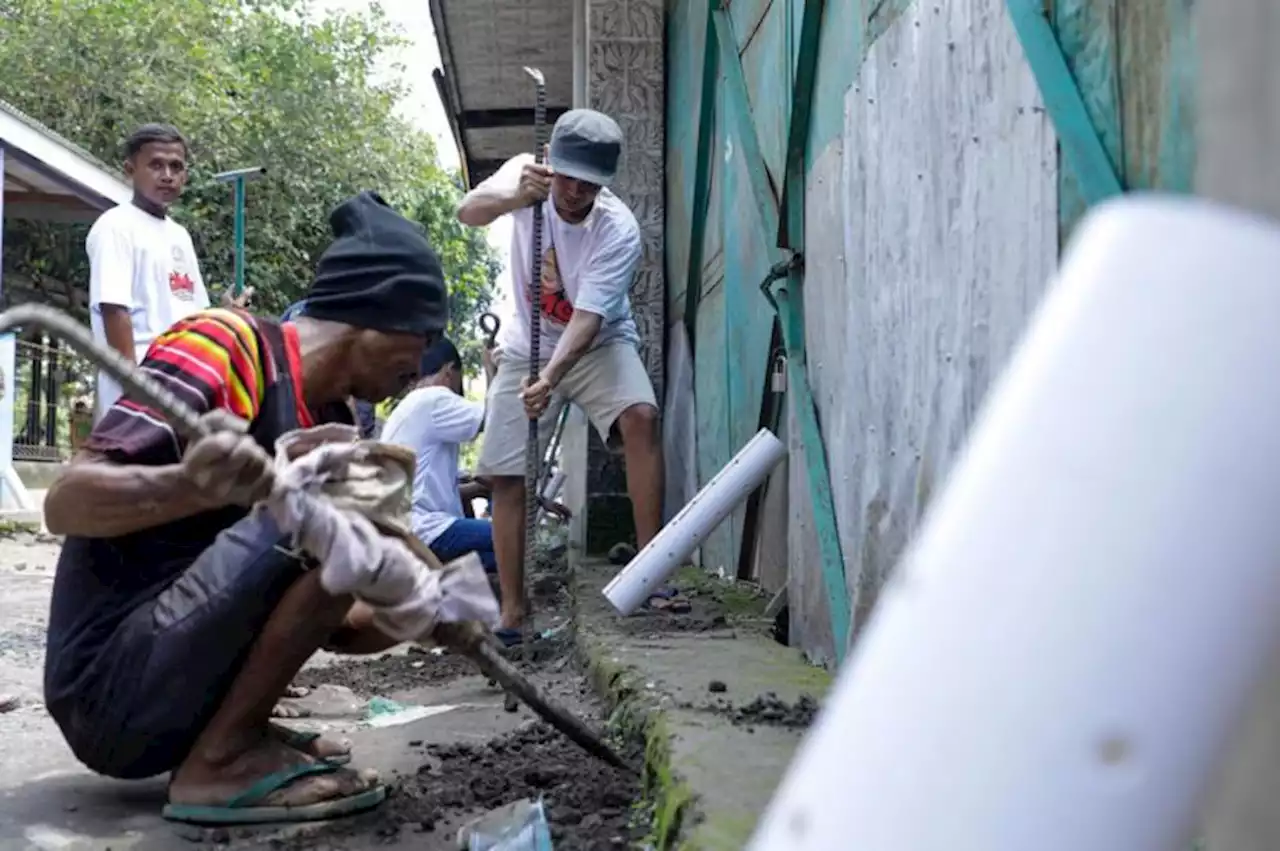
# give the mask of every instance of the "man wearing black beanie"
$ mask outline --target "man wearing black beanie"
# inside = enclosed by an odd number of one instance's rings
[[[166,818],[204,823],[321,819],[375,807],[387,794],[374,775],[340,768],[352,755],[337,743],[272,725],[271,711],[303,663],[321,646],[341,652],[377,652],[394,643],[371,627],[371,610],[323,590],[312,560],[294,549],[267,513],[248,510],[263,493],[275,440],[293,429],[351,418],[346,398],[385,399],[415,380],[423,351],[447,325],[446,294],[439,262],[420,228],[392,211],[379,196],[366,192],[340,205],[330,216],[335,238],[320,260],[306,315],[285,323],[223,308],[192,314],[158,336],[141,367],[201,414],[238,426],[189,443],[159,412],[127,394],[114,404],[48,494],[44,512],[50,531],[66,537],[57,570],[50,614],[45,679],[45,702],[77,758],[102,775],[131,779],[172,772]]]

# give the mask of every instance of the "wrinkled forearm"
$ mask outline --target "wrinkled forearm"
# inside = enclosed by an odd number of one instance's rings
[[[540,373],[553,386],[558,385],[568,371],[588,352],[602,325],[602,316],[576,309],[566,328],[550,360]]]
[[[82,457],[71,464],[48,491],[44,505],[46,524],[52,534],[102,538],[116,537],[154,527],[197,514],[213,507],[205,501],[179,464],[161,466],[115,465],[94,456]]]
[[[457,210],[457,218],[462,224],[473,227],[485,227],[502,216],[522,208],[525,204],[517,189],[508,190],[483,187],[478,187],[469,192],[460,203]]]

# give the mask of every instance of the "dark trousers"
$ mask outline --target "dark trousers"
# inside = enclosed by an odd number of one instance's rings
[[[287,539],[265,512],[255,512],[226,530],[172,584],[128,616],[104,643],[95,669],[85,678],[83,698],[76,701],[67,717],[58,719],[72,751],[93,771],[116,778],[137,779],[165,773],[179,766],[216,711],[243,665],[252,646],[285,593],[307,570],[301,560],[286,551]]]

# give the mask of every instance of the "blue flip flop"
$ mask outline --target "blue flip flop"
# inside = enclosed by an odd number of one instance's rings
[[[504,648],[508,649],[522,645],[524,640],[523,633],[520,628],[504,628],[495,629],[493,633],[495,637],[501,643]]]
[[[381,785],[348,797],[299,806],[257,806],[269,795],[300,779],[308,777],[336,773],[341,768],[329,762],[319,762],[296,765],[271,774],[259,780],[221,806],[176,804],[167,804],[161,813],[166,820],[198,825],[250,825],[323,821],[370,810],[384,802],[388,793],[387,787]]]
[[[308,749],[315,741],[321,737],[320,733],[312,731],[300,731],[276,724],[272,724],[271,728],[273,733],[281,742],[294,749],[308,754],[321,761],[338,766],[342,766],[351,762],[352,756],[350,751],[325,757],[310,753]]]

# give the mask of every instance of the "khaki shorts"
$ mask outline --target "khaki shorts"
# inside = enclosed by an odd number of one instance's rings
[[[566,403],[571,401],[583,408],[592,424],[607,443],[616,420],[627,409],[639,403],[657,407],[654,390],[637,350],[629,342],[604,345],[587,353],[570,369],[552,395],[552,400],[539,419],[539,436],[542,453],[546,450],[559,414]],[[523,476],[525,472],[525,454],[529,422],[519,395],[522,380],[528,376],[529,361],[500,358],[495,376],[489,388],[482,446],[475,473],[488,476]]]

